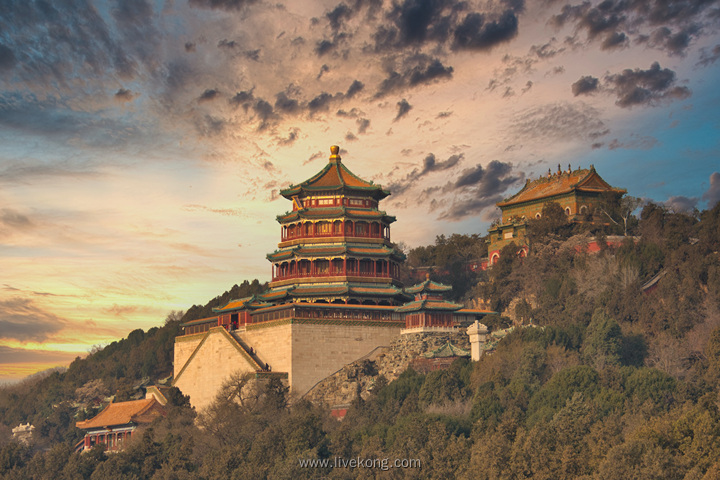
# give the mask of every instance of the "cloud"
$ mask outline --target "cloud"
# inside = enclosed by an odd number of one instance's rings
[[[358,80],[354,80],[352,84],[350,86],[345,94],[346,98],[351,98],[364,89],[365,86],[364,83]]]
[[[365,118],[357,118],[356,122],[358,126],[358,134],[365,134],[370,125],[370,120]]]
[[[608,150],[623,149],[650,150],[660,143],[657,138],[650,136],[640,136],[636,134],[631,134],[629,139],[621,141],[616,138],[612,140],[608,146]]]
[[[714,207],[720,200],[720,172],[713,172],[710,177],[710,185],[708,189],[702,196],[702,200],[707,202],[707,208],[710,209]]]
[[[667,68],[662,69],[658,62],[654,62],[648,70],[637,69],[625,69],[620,73],[606,76],[604,82],[607,89],[617,96],[616,104],[621,107],[626,108],[638,105],[653,105],[664,100],[688,98],[692,92],[686,87],[675,86],[676,77],[675,72]]]
[[[542,105],[524,110],[514,116],[511,128],[512,132],[522,138],[540,138],[550,140],[574,140],[578,139],[595,140],[607,134],[609,130],[600,118],[600,112],[596,109],[583,103],[556,102],[551,104]]]
[[[198,98],[198,102],[202,103],[203,102],[211,101],[219,97],[220,93],[217,89],[206,89]]]
[[[459,164],[463,158],[463,154],[452,155],[443,161],[438,161],[434,154],[430,153],[424,159],[421,168],[415,168],[402,179],[390,183],[386,186],[393,194],[396,199],[414,185],[419,180],[432,172],[436,172],[448,170]]]
[[[69,363],[77,357],[77,353],[56,351],[23,349],[21,348],[16,348],[0,345],[0,364],[7,365],[29,363],[51,363],[56,362],[65,364]]]
[[[136,96],[136,94],[129,90],[121,88],[114,94],[114,99],[119,102],[128,102],[133,100]]]
[[[444,65],[439,59],[423,54],[415,54],[404,58],[400,67],[396,69],[394,65],[388,62],[387,76],[380,84],[376,94],[376,98],[384,96],[390,93],[421,85],[430,84],[440,80],[452,78],[453,72],[453,67]]]
[[[41,342],[64,329],[67,324],[66,320],[37,306],[33,300],[19,297],[6,300],[0,300],[0,339],[12,339],[24,342],[30,341]]]
[[[671,210],[675,212],[690,212],[695,208],[697,204],[699,199],[696,197],[672,196],[663,204]]]
[[[292,128],[289,132],[287,137],[278,139],[278,145],[283,146],[289,146],[295,143],[295,142],[299,137],[300,130],[297,128]]]
[[[648,46],[666,51],[669,55],[683,55],[694,38],[702,32],[701,25],[706,22],[709,15],[707,11],[715,2],[686,0],[675,2],[660,1],[646,2],[623,2],[605,1],[593,6],[588,0],[578,5],[564,5],[559,14],[553,16],[549,22],[557,28],[561,28],[569,23],[573,23],[577,29],[585,31],[589,41],[601,41],[601,48],[610,49],[626,45],[629,39],[625,32],[647,32],[638,34],[637,39],[639,43],[647,42]],[[648,29],[661,26],[652,30]]]
[[[16,57],[11,49],[5,45],[0,43],[0,72],[8,71],[12,69],[15,65],[17,61]]]
[[[468,14],[456,29],[453,36],[452,48],[455,50],[488,50],[501,43],[506,42],[514,38],[518,32],[518,19],[513,11],[507,10],[496,20],[488,22],[483,14],[477,13],[472,13]]]
[[[629,40],[626,34],[622,32],[612,32],[606,36],[601,45],[601,50],[613,50],[622,48],[628,45]]]
[[[187,204],[183,206],[183,210],[188,211],[205,211],[218,214],[223,216],[240,217],[245,217],[246,213],[242,209],[236,208],[212,208],[204,205],[194,204]]]
[[[406,99],[403,99],[397,103],[397,105],[398,109],[397,114],[394,119],[394,121],[397,121],[407,115],[412,108],[414,108],[410,105]]]
[[[189,5],[196,8],[211,9],[215,9],[229,11],[237,11],[242,10],[254,4],[258,3],[258,0],[189,0]]]
[[[494,209],[496,203],[502,200],[504,193],[511,187],[523,181],[525,177],[522,172],[513,172],[513,166],[509,163],[493,160],[485,167],[479,164],[465,170],[453,181],[447,183],[440,191],[444,194],[451,194],[451,200],[445,210],[439,215],[439,219],[457,221],[470,216],[481,216],[483,211],[489,208]],[[426,194],[437,194],[437,189],[426,190]]]
[[[720,44],[716,45],[709,51],[706,49],[701,49],[700,61],[698,61],[698,65],[707,66],[717,61],[720,57]]]
[[[592,93],[598,90],[599,83],[599,79],[591,76],[582,76],[579,80],[572,84],[572,92],[574,96]]]

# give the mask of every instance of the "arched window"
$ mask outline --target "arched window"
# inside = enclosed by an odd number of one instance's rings
[[[571,209],[570,207],[566,207],[565,210],[565,214],[568,216],[572,215],[571,214]]]
[[[540,219],[542,215],[541,214],[539,211],[538,213],[536,213],[535,217],[536,219]]]
[[[582,205],[579,210],[579,213],[582,215],[586,215],[588,211],[588,209],[586,205]]]

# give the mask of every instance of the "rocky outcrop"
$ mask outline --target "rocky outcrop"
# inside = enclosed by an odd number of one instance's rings
[[[303,398],[307,399],[315,403],[324,403],[331,406],[348,405],[359,395],[363,398],[367,398],[375,386],[377,380],[381,375],[389,382],[396,379],[400,374],[406,370],[413,360],[425,353],[439,348],[449,341],[454,345],[465,350],[470,350],[469,339],[463,328],[457,332],[449,333],[418,333],[402,335],[397,338],[386,347],[380,347],[364,357],[352,363],[345,366],[335,373],[316,384]]]

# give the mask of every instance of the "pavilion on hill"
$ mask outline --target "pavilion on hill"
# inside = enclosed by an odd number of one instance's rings
[[[528,180],[523,188],[513,196],[496,204],[502,211],[501,221],[489,230],[489,246],[488,251],[489,265],[495,264],[503,247],[512,243],[519,247],[518,254],[524,257],[528,251],[528,244],[526,236],[526,228],[529,220],[541,218],[543,206],[551,202],[557,202],[564,211],[569,221],[595,223],[601,221],[597,209],[603,195],[611,194],[620,197],[625,194],[626,190],[613,187],[603,180],[592,165],[589,169],[580,169],[572,170],[570,166],[563,172],[558,164],[558,172],[552,173],[549,169],[547,176],[532,180]]]

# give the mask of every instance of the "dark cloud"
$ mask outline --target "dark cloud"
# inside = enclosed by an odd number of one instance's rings
[[[120,88],[114,95],[114,99],[120,102],[127,102],[131,101],[135,98],[136,94],[129,90],[128,89]]]
[[[697,204],[699,199],[696,197],[672,196],[663,204],[674,212],[691,212],[695,208]]]
[[[356,122],[358,126],[358,134],[365,134],[370,125],[370,120],[365,118],[357,118]]]
[[[323,75],[323,74],[330,71],[330,67],[326,64],[323,64],[321,67],[319,72],[316,78],[318,81]]]
[[[310,113],[312,113],[323,110],[327,110],[334,97],[330,94],[326,92],[323,92],[308,102],[307,107]]]
[[[441,44],[448,39],[458,11],[466,6],[449,0],[405,0],[393,4],[392,8],[387,15],[391,22],[384,25],[380,25],[374,35],[375,47],[376,52],[405,48],[409,46],[419,46],[426,42],[435,42]]]
[[[198,98],[198,102],[204,102],[211,101],[219,97],[220,93],[217,89],[206,89]]]
[[[530,49],[530,53],[536,56],[541,59],[547,59],[552,58],[566,50],[563,46],[559,48],[555,47],[555,38],[552,38],[551,41],[546,43],[542,45],[533,45]]]
[[[444,111],[446,112],[441,112],[436,115],[436,118],[440,119],[441,118],[446,118],[452,115],[454,113],[451,111]]]
[[[157,47],[156,29],[152,24],[155,18],[150,9],[143,21],[139,16],[126,16],[122,6],[112,10],[117,28],[107,23],[90,0],[70,0],[63,2],[39,2],[3,1],[3,11],[0,15],[0,30],[3,34],[3,47],[0,51],[0,63],[5,69],[14,67],[14,72],[27,87],[50,88],[57,90],[69,90],[73,82],[81,80],[86,88],[104,89],[103,79],[108,73],[124,80],[135,77],[139,64],[147,61],[153,66],[157,57],[154,52]],[[133,33],[142,25],[149,31],[140,38],[133,38]],[[137,0],[136,4],[140,8],[146,7],[147,3]]]
[[[591,76],[582,76],[579,80],[572,84],[572,92],[574,96],[592,93],[598,90],[599,84],[599,79]]]
[[[395,198],[400,196],[420,179],[433,172],[444,171],[452,168],[459,164],[463,158],[462,154],[453,155],[444,161],[438,161],[434,154],[430,153],[423,160],[423,165],[419,168],[415,168],[402,179],[389,183],[387,187],[393,194]]]
[[[453,70],[452,66],[444,66],[439,59],[423,54],[416,54],[408,57],[404,58],[398,72],[392,64],[387,65],[388,76],[380,85],[375,96],[378,98],[393,92],[404,90],[408,88],[420,85],[433,83],[440,80],[452,78]]]
[[[512,164],[493,160],[485,167],[479,164],[471,168],[466,169],[453,181],[447,183],[440,191],[445,194],[451,194],[452,201],[445,211],[440,214],[439,219],[455,221],[471,216],[480,216],[485,209],[494,208],[496,203],[503,199],[503,194],[511,187],[523,181],[525,175],[521,172],[517,173],[513,172]]]
[[[253,50],[248,50],[243,52],[244,56],[249,59],[255,61],[259,61],[260,49],[257,49]]]
[[[254,95],[252,90],[250,91],[243,91],[239,92],[234,96],[229,99],[230,104],[235,107],[241,106],[247,111],[250,106],[251,106],[255,99]]]
[[[196,50],[196,44],[193,42],[186,42],[184,45],[185,51],[189,53],[197,51]]]
[[[520,137],[541,138],[548,140],[575,140],[579,139],[594,140],[606,135],[609,131],[604,123],[600,118],[600,112],[596,109],[583,103],[576,103],[558,102],[531,108],[516,114],[513,120],[512,130],[514,134]]]
[[[351,132],[347,132],[344,138],[345,140],[350,142],[355,141],[358,139],[356,135]]]
[[[621,32],[612,32],[606,36],[601,45],[601,50],[612,50],[622,48],[627,46],[629,40],[625,33]]]
[[[352,84],[350,86],[345,94],[346,98],[351,98],[358,93],[363,90],[365,86],[364,83],[358,80],[354,80]]]
[[[720,44],[716,45],[709,51],[706,49],[702,49],[701,52],[700,59],[697,65],[707,66],[717,61],[720,57]]]
[[[627,37],[623,31],[639,31],[644,27],[661,27],[649,33],[640,33],[637,38],[639,42],[647,42],[649,46],[664,50],[671,54],[683,54],[693,39],[702,32],[701,26],[710,17],[708,9],[717,2],[702,0],[659,1],[623,1],[607,0],[593,6],[589,1],[576,5],[565,5],[559,14],[553,16],[550,23],[559,28],[571,22],[578,28],[585,31],[590,41],[601,40],[603,48],[615,48],[627,43]]]
[[[237,42],[234,40],[232,40],[223,39],[218,42],[217,47],[223,49],[234,49],[239,46]]]
[[[349,111],[348,111],[341,109],[337,111],[336,115],[341,117],[350,118],[357,118],[364,113],[361,112],[361,111],[356,108],[353,108]]]
[[[653,105],[663,100],[687,98],[690,94],[690,90],[686,87],[675,86],[676,77],[675,72],[667,68],[662,69],[656,61],[648,70],[635,69],[633,70],[627,69],[618,74],[609,75],[605,77],[605,88],[617,96],[616,104],[621,107],[630,107],[638,105]]]
[[[714,207],[720,200],[720,172],[713,172],[710,177],[710,185],[707,191],[702,195],[702,200],[707,202],[707,208],[710,209]]]
[[[398,110],[396,116],[393,121],[397,121],[401,118],[407,115],[412,108],[413,108],[406,99],[402,99],[401,101],[397,103]]]
[[[344,3],[340,3],[333,9],[325,14],[325,15],[329,22],[332,29],[336,31],[340,29],[343,24],[343,22],[353,17],[355,13],[349,6]]]
[[[270,121],[276,118],[273,109],[272,105],[263,99],[259,99],[251,106],[255,114],[261,121],[261,122],[258,128],[260,130],[266,129],[269,125]]]
[[[297,112],[301,108],[297,99],[289,98],[286,92],[281,92],[276,95],[275,108],[276,110],[287,113],[293,113]]]
[[[317,42],[316,41],[315,52],[318,56],[322,56],[331,51],[337,46],[336,42],[331,41],[326,39],[324,39]]]
[[[258,3],[258,0],[189,0],[190,7],[209,9],[215,9],[229,11],[239,11],[251,5]]]
[[[469,13],[454,31],[452,47],[456,50],[488,50],[501,43],[509,41],[517,35],[518,31],[518,19],[513,11],[507,10],[496,20],[487,22],[485,16],[479,13]]]
[[[7,71],[11,70],[15,65],[17,61],[15,56],[12,50],[8,47],[0,43],[0,72]]]
[[[7,339],[12,339],[24,342],[30,341],[41,342],[63,329],[67,323],[65,319],[43,309],[35,304],[33,300],[17,297],[6,300],[0,300],[0,338]]]

